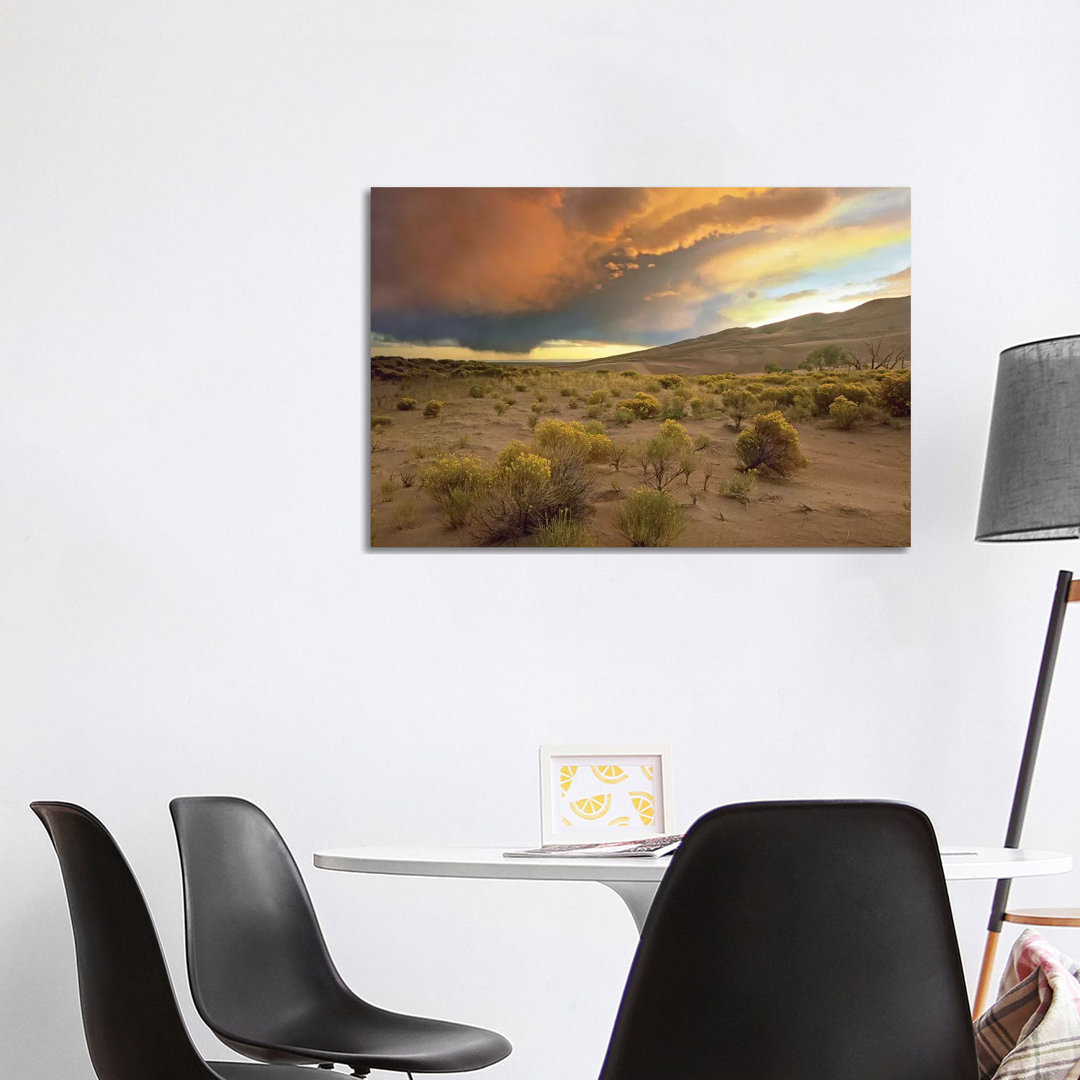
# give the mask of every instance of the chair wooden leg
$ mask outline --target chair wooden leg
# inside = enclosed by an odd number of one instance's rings
[[[1000,936],[1000,931],[989,930],[987,936],[973,1009],[973,1019],[977,1019],[985,1010],[987,1006],[993,969]]]

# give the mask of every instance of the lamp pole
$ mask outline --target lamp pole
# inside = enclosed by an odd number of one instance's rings
[[[1019,847],[1042,731],[1043,723],[1067,606],[1070,601],[1080,599],[1080,588],[1074,588],[1072,572],[1061,570],[1058,576],[1044,647],[1004,844],[1007,849]],[[976,1018],[984,1011],[990,988],[990,982],[1012,880],[1005,877],[997,881],[990,912],[987,935],[972,1015]]]

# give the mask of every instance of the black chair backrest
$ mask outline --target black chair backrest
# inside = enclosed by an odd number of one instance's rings
[[[73,804],[35,801],[31,806],[49,833],[60,862],[74,934],[81,1005],[87,1044],[96,1073],[104,1080],[220,1080],[197,1053],[183,1025],[154,926],[140,890],[127,863],[108,831],[93,815]]]
[[[330,958],[306,888],[292,855],[271,820],[254,804],[234,797],[175,798],[170,804],[180,852],[184,886],[188,969],[193,998],[200,1015],[215,1032],[241,1041],[278,1038],[281,1019],[326,1007],[350,994]]]
[[[705,815],[690,830],[663,881],[647,920],[610,1042],[600,1080],[871,1080],[975,1080],[977,1069],[963,973],[937,843],[928,818],[910,806],[880,802],[788,802],[724,806]]]

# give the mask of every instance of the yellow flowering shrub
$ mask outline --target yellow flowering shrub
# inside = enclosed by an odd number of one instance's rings
[[[676,443],[688,446],[692,446],[692,440],[684,427],[677,420],[669,419],[661,423],[658,430],[658,436],[662,438],[670,440]]]
[[[797,429],[778,411],[773,411],[756,415],[751,422],[751,427],[741,432],[736,440],[734,451],[744,470],[764,465],[780,476],[788,476],[809,463],[801,451]]]
[[[534,447],[537,453],[549,458],[580,457],[589,461],[605,461],[610,451],[612,441],[603,433],[589,432],[581,422],[568,422],[552,419],[545,419],[537,424],[534,430]]]
[[[490,478],[481,461],[474,457],[460,457],[450,454],[440,454],[420,471],[420,481],[422,486],[440,506],[444,523],[450,528],[459,528],[468,523],[477,500],[490,484]]]
[[[898,372],[890,372],[881,378],[876,389],[875,397],[878,404],[892,416],[909,416],[911,408],[911,382],[910,371],[905,370]]]
[[[840,394],[830,405],[828,411],[835,427],[846,430],[852,427],[859,414],[859,405]]]
[[[632,397],[619,402],[617,406],[617,410],[627,410],[640,419],[649,419],[658,415],[661,408],[659,400],[654,396],[638,390]]]

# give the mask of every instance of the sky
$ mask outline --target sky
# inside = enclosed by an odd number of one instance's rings
[[[585,360],[660,345],[740,326],[757,326],[812,312],[840,312],[871,299],[910,294],[910,188],[376,188],[371,195],[371,355],[427,356],[460,359]]]

